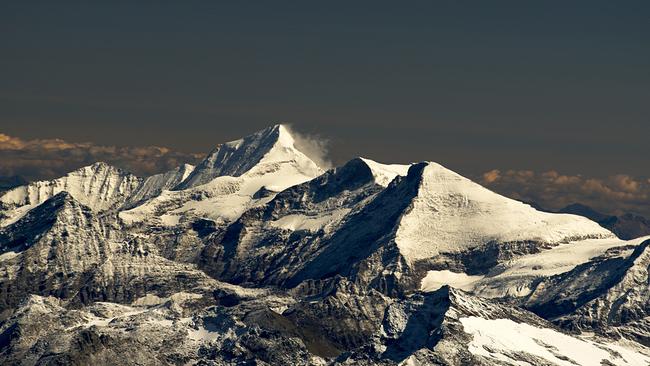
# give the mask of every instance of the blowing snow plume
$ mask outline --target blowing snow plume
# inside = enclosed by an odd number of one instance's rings
[[[283,124],[287,129],[293,138],[294,140],[294,146],[312,160],[320,167],[325,170],[332,168],[333,164],[328,157],[328,145],[329,141],[327,139],[317,135],[304,134],[295,130],[291,124]]]

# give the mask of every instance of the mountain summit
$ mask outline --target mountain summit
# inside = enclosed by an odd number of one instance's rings
[[[14,188],[0,195],[0,203],[4,209],[5,220],[1,221],[3,226],[15,221],[29,210],[41,204],[61,192],[67,192],[78,201],[98,212],[117,208],[126,202],[130,196],[141,184],[142,180],[134,175],[112,166],[103,162],[98,162],[76,170],[60,178],[47,181],[38,181]]]
[[[191,188],[207,183],[219,176],[229,176],[238,177],[249,172],[256,172],[263,173],[267,169],[273,169],[273,165],[285,162],[289,162],[296,167],[297,171],[307,176],[314,176],[323,171],[304,154],[295,148],[294,140],[286,126],[278,124],[257,132],[241,139],[221,144],[199,163],[194,171],[174,189],[179,190]]]

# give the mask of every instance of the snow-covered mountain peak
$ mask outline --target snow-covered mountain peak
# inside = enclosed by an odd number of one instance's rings
[[[0,228],[0,255],[10,251],[19,252],[25,249],[37,241],[47,232],[57,225],[63,228],[68,228],[74,232],[81,230],[77,225],[86,220],[86,216],[89,216],[90,209],[82,205],[77,201],[67,192],[63,191],[55,195],[28,212],[14,223],[3,228]]]
[[[529,241],[553,244],[583,238],[612,237],[612,233],[586,218],[573,215],[544,213],[536,210],[529,205],[505,197],[493,192],[437,163],[425,162],[412,165],[407,176],[400,184],[417,185],[417,193],[411,202],[410,209],[401,217],[395,240],[402,253],[407,259],[414,260],[429,258],[442,253],[456,253],[491,242],[518,242]]]
[[[238,177],[245,174],[252,175],[265,174],[278,169],[280,165],[292,165],[297,173],[309,177],[314,177],[322,173],[321,169],[310,159],[294,146],[295,139],[284,125],[274,125],[238,140],[225,143],[220,145],[198,164],[196,168],[188,178],[176,187],[177,191],[205,184],[220,176],[229,176]]]
[[[17,187],[4,193],[0,197],[0,202],[8,212],[4,212],[5,218],[2,222],[3,226],[15,221],[30,209],[44,202],[59,193],[65,191],[81,203],[96,211],[102,211],[120,206],[126,201],[131,194],[141,184],[141,179],[120,169],[102,162],[98,162],[73,171],[62,177],[53,180],[32,182],[27,185]]]

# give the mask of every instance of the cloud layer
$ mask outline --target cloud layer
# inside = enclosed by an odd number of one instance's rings
[[[506,171],[492,170],[483,174],[480,180],[482,184],[497,192],[525,202],[534,202],[546,208],[553,209],[558,209],[573,203],[582,203],[608,214],[618,214],[629,212],[650,216],[650,179],[641,179],[622,174],[615,175],[600,179],[586,177],[579,175],[564,175],[555,171],[537,172],[526,170],[510,170]]]
[[[75,169],[101,160],[141,176],[149,175],[169,170],[183,163],[194,163],[204,155],[202,154],[184,153],[157,146],[133,147],[104,146],[86,142],[79,143],[56,139],[42,139],[26,140],[0,133],[0,176],[9,176],[18,175],[30,180],[49,179],[61,176]]]

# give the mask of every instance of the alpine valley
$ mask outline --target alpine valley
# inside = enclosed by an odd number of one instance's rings
[[[219,145],[195,166],[185,164],[169,172],[142,178],[100,162],[50,181],[31,182],[0,193],[0,365],[571,365],[650,365],[650,236],[624,240],[584,216],[544,212],[493,192],[434,162],[422,162],[409,165],[384,164],[358,157],[341,166],[325,171],[298,148],[289,128],[278,124],[238,140]]]

